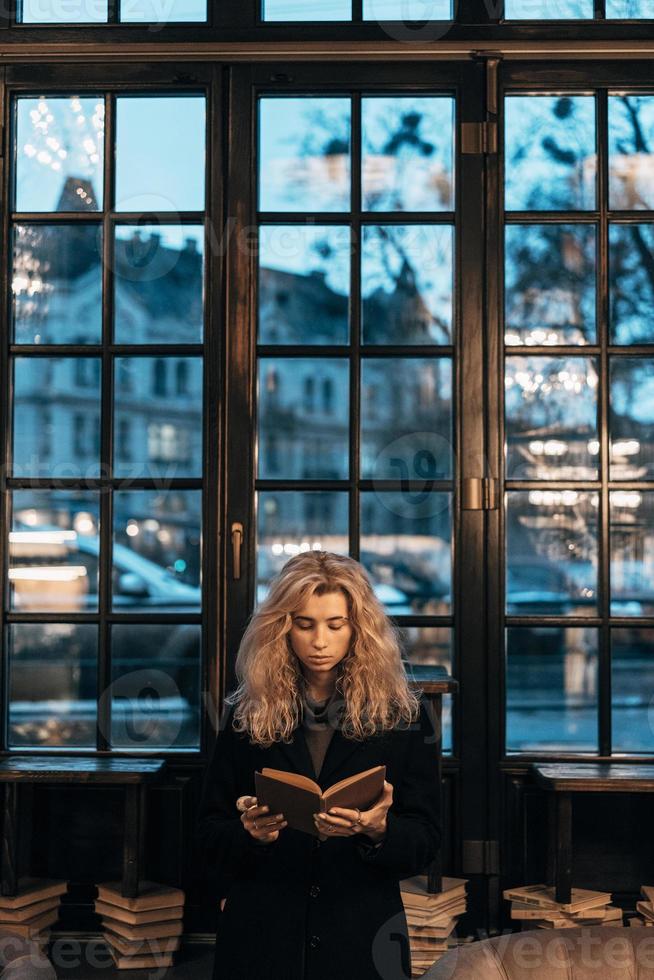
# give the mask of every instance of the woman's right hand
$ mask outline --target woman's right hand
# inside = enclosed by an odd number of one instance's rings
[[[277,840],[281,829],[287,825],[282,814],[269,815],[269,807],[265,805],[259,806],[256,797],[249,797],[242,801],[247,808],[242,813],[240,819],[248,833],[256,840],[262,843],[269,843]]]

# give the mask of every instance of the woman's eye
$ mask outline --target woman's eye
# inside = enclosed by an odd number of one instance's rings
[[[330,630],[333,631],[338,631],[342,629],[342,624],[338,626],[330,626]]]

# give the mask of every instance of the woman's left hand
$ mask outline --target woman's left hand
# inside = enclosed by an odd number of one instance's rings
[[[314,822],[325,838],[329,837],[344,836],[349,837],[359,833],[365,834],[375,842],[382,840],[386,834],[387,826],[387,814],[393,799],[393,786],[385,780],[382,794],[376,804],[370,809],[360,812],[355,809],[332,807],[327,813],[314,814]]]

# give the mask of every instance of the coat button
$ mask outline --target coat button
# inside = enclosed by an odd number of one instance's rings
[[[312,898],[317,898],[320,893],[320,888],[319,886],[315,884],[311,886],[310,891],[309,893]]]
[[[319,839],[315,838],[313,840],[313,849],[317,851],[320,847],[322,842]]]
[[[321,942],[320,937],[314,935],[310,939],[310,946],[315,949],[319,947]]]

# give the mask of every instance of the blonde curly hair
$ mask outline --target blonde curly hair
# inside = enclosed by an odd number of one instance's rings
[[[239,647],[235,667],[238,686],[225,700],[234,706],[233,730],[249,733],[251,742],[267,747],[280,740],[289,741],[302,716],[302,675],[299,662],[290,644],[291,616],[300,610],[311,596],[341,592],[345,595],[352,634],[350,649],[341,663],[337,686],[342,698],[341,730],[345,737],[361,740],[373,734],[392,729],[401,722],[411,723],[419,716],[419,697],[411,690],[401,659],[399,633],[376,596],[366,571],[360,563],[350,557],[323,551],[306,551],[291,558],[271,583],[268,596],[251,615]]]

